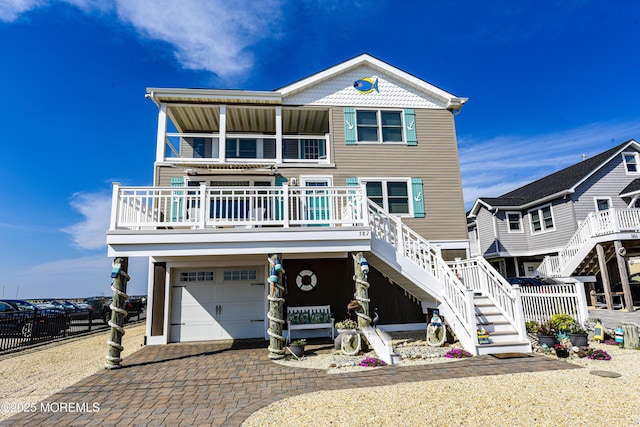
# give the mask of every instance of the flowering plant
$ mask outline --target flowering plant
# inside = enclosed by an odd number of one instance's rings
[[[470,357],[473,355],[464,349],[454,348],[450,350],[445,354],[446,359],[447,358],[454,358],[458,359],[463,358]]]
[[[604,344],[609,345],[617,346],[621,344],[613,339],[608,339],[604,341]]]
[[[611,360],[611,356],[605,351],[604,350],[596,349],[597,350],[590,351],[587,357],[590,359],[595,360]]]
[[[558,344],[554,344],[554,349],[559,350],[567,350],[567,346],[563,344],[559,343]]]
[[[290,343],[290,345],[301,346],[305,346],[306,344],[306,340],[304,339],[298,339],[300,340],[296,340]]]
[[[339,322],[334,325],[338,329],[355,329],[358,327],[358,323],[355,321],[351,319],[346,319],[344,320]]]
[[[359,366],[370,367],[384,366],[387,365],[384,361],[377,358],[372,357],[368,357],[364,359],[359,363]]]

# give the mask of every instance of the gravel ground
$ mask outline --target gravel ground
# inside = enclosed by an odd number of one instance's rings
[[[80,337],[3,356],[0,356],[0,404],[19,405],[36,403],[90,375],[104,368],[105,358],[108,352],[107,342],[109,335],[108,331],[85,337]],[[145,327],[144,323],[125,327],[126,332],[123,338],[124,350],[121,355],[125,357],[140,349],[144,339]],[[9,411],[4,411],[0,410],[0,422],[14,414]]]
[[[600,426],[640,426],[640,351],[622,349],[615,346],[591,343],[591,347],[607,351],[612,357],[611,361],[592,360],[572,354],[567,361],[585,368],[571,370],[500,375],[408,383],[391,386],[351,389],[309,393],[279,401],[256,412],[243,423],[243,427],[271,426],[276,425],[282,427],[307,425],[324,426],[414,426],[446,424],[460,426]],[[410,363],[437,363],[451,360],[441,357],[413,359]],[[315,367],[330,366],[335,355],[319,356]],[[608,378],[590,374],[594,370],[620,373],[620,378]],[[328,370],[364,369],[343,367]],[[412,351],[420,352],[418,343]]]

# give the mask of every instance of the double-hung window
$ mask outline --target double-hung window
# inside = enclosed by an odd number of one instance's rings
[[[520,212],[507,212],[508,232],[513,233],[522,232],[522,218]]]
[[[623,157],[627,173],[630,174],[636,174],[640,172],[638,157],[638,152],[629,152],[627,153],[623,153]]]
[[[359,142],[394,143],[399,143],[403,142],[403,126],[402,111],[388,110],[356,110],[357,140]]]
[[[550,231],[554,229],[554,223],[551,205],[548,205],[543,207],[529,211],[531,223],[532,234],[541,233],[541,232]]]
[[[366,182],[367,197],[391,214],[410,214],[409,199],[409,193],[408,182],[405,180],[401,181],[387,180],[372,180]]]

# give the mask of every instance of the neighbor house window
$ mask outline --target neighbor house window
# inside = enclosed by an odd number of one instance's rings
[[[536,233],[553,230],[554,228],[554,224],[551,206],[547,204],[547,206],[534,210],[529,211],[531,222],[532,233]]]
[[[403,136],[402,111],[372,110],[356,110],[357,138],[357,142],[371,142],[386,143],[403,142]]]
[[[595,201],[596,211],[602,211],[607,210],[611,208],[611,199],[609,198],[595,198]]]
[[[637,173],[640,171],[638,167],[638,153],[633,152],[635,153],[623,153],[623,156],[626,169],[627,173]]]
[[[407,181],[401,181],[382,180],[378,181],[366,181],[366,188],[368,198],[390,213],[395,214],[406,214],[410,213],[409,206],[409,190]]]
[[[522,232],[522,218],[520,213],[518,212],[514,212],[510,213],[507,213],[508,231],[511,232]]]

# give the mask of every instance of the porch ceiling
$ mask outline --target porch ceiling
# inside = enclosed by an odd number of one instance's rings
[[[167,112],[168,116],[178,132],[182,133],[191,132],[219,132],[220,128],[219,116],[220,112],[220,105],[191,103],[181,104],[168,104]],[[229,105],[226,112],[226,133],[238,133],[242,132],[275,134],[276,129],[275,108],[271,107]],[[282,108],[282,130],[284,134],[324,134],[329,132],[329,113],[328,109]]]

